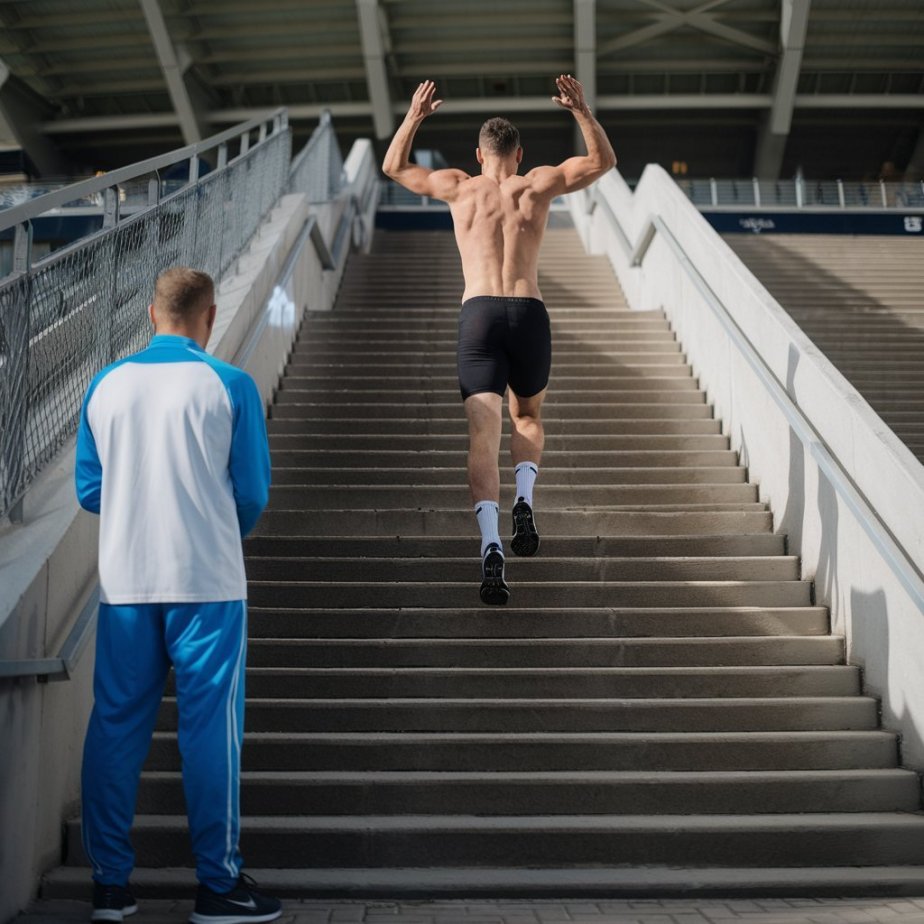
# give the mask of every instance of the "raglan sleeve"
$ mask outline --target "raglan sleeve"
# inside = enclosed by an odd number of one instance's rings
[[[88,417],[88,409],[93,392],[92,385],[82,404],[77,436],[75,471],[75,484],[78,501],[81,507],[92,513],[99,514],[101,505],[102,467],[96,443]]]
[[[249,375],[242,373],[232,382],[233,414],[231,448],[229,466],[241,535],[245,536],[252,530],[268,501],[271,476],[270,458],[263,403],[255,384]]]

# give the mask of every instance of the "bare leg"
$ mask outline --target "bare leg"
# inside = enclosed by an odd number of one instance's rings
[[[468,461],[469,483],[473,504],[487,499],[499,503],[499,478],[498,457],[500,445],[502,418],[501,411],[502,397],[493,393],[480,393],[471,396],[465,400],[464,405],[469,425],[470,443]]]
[[[537,394],[528,398],[521,398],[509,389],[509,411],[512,424],[511,443],[511,457],[514,468],[523,461],[534,462],[538,468],[544,446],[544,429],[541,417],[541,406],[546,394],[546,388]]]
[[[469,482],[473,504],[477,505],[476,514],[482,534],[482,580],[480,595],[482,602],[492,605],[505,605],[509,598],[509,590],[504,578],[504,562],[497,526],[497,506],[499,499],[499,478],[498,457],[501,433],[501,396],[493,393],[480,393],[467,398],[464,405],[469,424],[470,442],[468,462]]]
[[[532,485],[537,473],[544,445],[544,430],[540,414],[545,392],[544,388],[539,394],[523,399],[510,391],[509,410],[512,423],[511,446],[511,455],[517,482],[516,495],[517,499],[512,511],[513,525],[513,534],[510,545],[515,554],[528,557],[537,554],[540,542],[532,507]]]

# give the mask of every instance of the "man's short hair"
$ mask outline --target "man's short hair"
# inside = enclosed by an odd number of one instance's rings
[[[214,299],[214,283],[212,277],[204,272],[182,266],[176,266],[163,271],[157,278],[155,286],[154,303],[157,310],[163,312],[174,321],[180,321],[192,319],[210,306]]]
[[[479,147],[483,150],[497,156],[506,157],[514,153],[520,145],[520,138],[518,130],[513,124],[503,117],[493,117],[485,122],[482,126],[479,135]]]

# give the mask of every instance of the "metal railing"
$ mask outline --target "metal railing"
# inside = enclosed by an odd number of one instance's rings
[[[292,160],[287,189],[291,192],[306,193],[310,203],[326,202],[336,198],[344,184],[342,155],[332,124],[330,112],[326,110],[322,113],[320,121],[304,148]]]
[[[371,145],[364,158],[354,164],[352,177],[345,176],[330,116],[322,119],[306,146],[292,164],[292,169],[284,186],[293,191],[307,191],[300,188],[303,183],[316,192],[325,187],[329,190],[327,202],[339,198],[344,204],[337,227],[329,243],[325,238],[315,215],[310,216],[281,272],[280,282],[290,275],[305,239],[310,238],[324,270],[334,270],[342,267],[347,258],[346,250],[357,221],[374,209],[377,190],[377,166],[371,156]],[[0,661],[0,679],[34,677],[40,682],[61,681],[70,679],[95,627],[100,588],[96,586],[82,609],[56,657]],[[261,329],[252,332],[234,360],[242,365],[259,340]],[[267,311],[256,328],[268,322]],[[293,182],[297,164],[298,178]]]
[[[291,143],[285,110],[281,109],[193,145],[55,191],[0,212],[0,231],[15,229],[13,272],[0,281],[0,514],[21,520],[23,495],[36,476],[76,430],[82,397],[93,375],[107,364],[144,346],[151,335],[146,310],[157,274],[173,264],[193,265],[218,279],[242,250],[288,183]],[[31,249],[33,219],[74,201],[87,202],[102,197],[103,229],[33,263]],[[121,215],[122,204],[140,199],[145,205],[128,216]]]
[[[809,180],[798,177],[794,179],[774,181],[752,179],[691,179],[675,178],[678,186],[694,204],[701,208],[796,209],[889,209],[924,208],[924,182],[888,182],[883,180],[870,182],[845,182],[841,180]]]

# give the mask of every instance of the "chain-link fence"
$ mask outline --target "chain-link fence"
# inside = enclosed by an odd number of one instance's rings
[[[73,195],[61,190],[0,214],[0,227],[16,229],[13,273],[0,281],[0,515],[18,516],[17,505],[29,484],[76,430],[82,398],[92,377],[106,364],[144,347],[151,335],[147,311],[157,274],[171,265],[191,265],[219,279],[246,245],[263,218],[285,190],[289,177],[291,138],[283,111],[268,120],[256,121],[180,151],[138,165],[72,187]],[[31,265],[29,220],[62,203],[95,195],[104,197],[104,229]],[[150,206],[119,221],[119,205],[145,195]],[[197,180],[199,156],[209,149],[216,154],[217,168]],[[182,182],[160,179],[168,166],[185,161],[190,165]],[[229,145],[237,144],[237,153],[229,159]]]
[[[293,158],[287,191],[307,194],[309,202],[316,203],[329,201],[337,196],[343,185],[343,161],[329,112],[325,111],[322,115],[319,124],[300,153]]]

